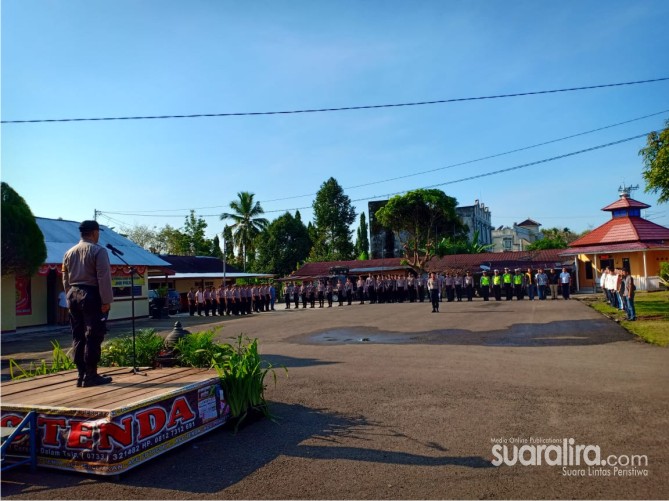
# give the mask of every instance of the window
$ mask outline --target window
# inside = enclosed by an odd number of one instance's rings
[[[503,244],[504,250],[511,250],[512,248],[512,239],[510,238],[504,238],[503,240]]]

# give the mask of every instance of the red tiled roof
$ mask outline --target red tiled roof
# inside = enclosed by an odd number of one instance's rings
[[[514,251],[490,253],[449,255],[442,258],[434,257],[427,265],[428,271],[442,271],[450,268],[467,269],[473,271],[479,269],[481,264],[496,268],[502,269],[506,267],[513,269],[519,267],[523,268],[532,267],[536,268],[540,266],[546,267],[559,266],[565,262],[565,259],[559,255],[565,249],[546,249],[548,250],[530,251]]]
[[[576,247],[569,250],[563,250],[560,255],[563,256],[572,256],[580,254],[592,254],[626,252],[633,251],[638,251],[650,249],[669,249],[669,240],[665,243],[653,242],[648,243],[640,242],[632,242],[613,244],[605,244],[580,247]]]
[[[651,206],[641,202],[637,201],[628,197],[621,197],[620,199],[613,203],[600,210],[607,211],[612,211],[617,209],[626,208],[637,208],[641,209],[648,208]]]
[[[664,227],[639,217],[627,217],[614,218],[577,240],[568,245],[573,248],[577,247],[604,244],[613,244],[625,242],[641,242],[669,240],[669,228]]]
[[[572,262],[558,255],[565,249],[551,249],[536,251],[513,251],[497,253],[469,254],[449,255],[442,258],[435,257],[426,265],[427,271],[441,272],[450,269],[455,268],[463,270],[480,271],[481,264],[501,269],[505,267],[513,268],[520,267],[560,267],[566,262]],[[346,267],[352,270],[387,268],[383,271],[369,271],[374,274],[382,274],[399,272],[405,269],[400,258],[387,258],[385,259],[321,262],[315,262],[307,263],[290,275],[290,279],[298,280],[329,276],[331,267]],[[361,274],[369,274],[360,270]]]

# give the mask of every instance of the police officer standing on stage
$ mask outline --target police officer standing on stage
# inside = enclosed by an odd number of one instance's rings
[[[78,370],[77,387],[88,387],[112,383],[112,377],[97,375],[97,365],[101,356],[101,347],[106,331],[105,321],[113,301],[113,293],[111,281],[111,269],[107,250],[98,245],[100,230],[99,224],[93,220],[82,221],[79,227],[81,238],[78,244],[69,249],[64,255],[62,267],[64,289],[67,293],[67,298],[73,342],[74,361]]]

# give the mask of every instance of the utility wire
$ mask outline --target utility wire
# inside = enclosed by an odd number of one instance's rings
[[[550,162],[609,147],[644,137],[653,132],[659,133],[659,131],[652,131],[627,138],[556,156],[503,169],[497,170],[431,185],[422,187],[422,189],[429,189],[495,175],[502,173]],[[410,190],[404,190],[392,193],[377,195],[351,200],[351,202],[356,202],[380,199],[386,199],[392,196],[403,194],[418,188],[413,188]],[[152,217],[186,217],[182,214],[178,215],[174,214],[170,215],[135,214],[101,211],[101,214],[112,214],[129,216]],[[264,210],[265,214],[271,213],[286,212],[311,209],[313,206],[305,206],[286,209]],[[206,214],[199,217],[219,217],[221,214]]]
[[[216,113],[177,115],[133,116],[109,117],[71,118],[47,119],[5,120],[0,122],[4,124],[37,123],[70,122],[95,121],[136,120],[176,119],[191,118],[220,117],[247,116],[278,115],[348,111],[368,109],[389,108],[430,105],[469,101],[486,100],[547,94],[568,92],[644,84],[669,80],[669,76],[654,79],[576,87],[515,93],[473,97],[455,98],[441,100],[388,104],[354,106],[331,108],[305,109],[277,111],[251,112]]]
[[[532,145],[471,160],[433,169],[390,178],[347,187],[343,189],[349,190],[368,186],[407,178],[439,171],[470,164],[511,154],[535,148],[557,142],[589,134],[640,120],[669,112],[669,110],[664,110],[659,112],[621,122],[590,130]],[[265,203],[315,196],[315,192],[310,194],[260,201],[260,203]]]
[[[368,186],[407,178],[465,165],[507,155],[514,153],[531,149],[565,140],[585,135],[656,116],[666,113],[669,113],[668,109],[609,125],[587,131],[574,134],[532,145],[467,161],[433,169],[400,176],[342,188],[345,190],[355,189]],[[144,211],[140,211],[144,214],[176,211],[205,210],[229,207],[226,205],[217,205],[204,207],[175,209],[159,209]],[[261,204],[315,196],[316,193],[305,194],[259,201]],[[129,215],[136,215],[136,211],[129,211]],[[116,212],[115,214],[123,215],[125,212]]]

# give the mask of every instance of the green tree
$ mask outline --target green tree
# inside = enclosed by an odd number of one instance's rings
[[[157,230],[146,225],[137,225],[130,227],[122,227],[121,231],[124,236],[141,247],[152,252],[156,253],[159,246],[160,246],[157,240]]]
[[[43,235],[30,208],[22,197],[6,183],[1,182],[1,248],[2,252],[1,257],[2,275],[22,275],[31,276],[36,272],[40,265],[46,261],[47,251]]]
[[[255,255],[255,250],[253,246],[254,240],[259,233],[269,224],[268,220],[259,216],[265,212],[259,202],[254,202],[254,194],[247,192],[238,192],[238,200],[233,200],[229,205],[233,212],[220,214],[220,220],[230,219],[234,222],[231,226],[232,230],[234,245],[238,250],[239,259],[243,264],[245,271],[249,253]]]
[[[234,241],[231,228],[229,225],[225,225],[222,234],[223,238],[225,242],[225,258],[227,262],[233,264],[237,264],[234,253]]]
[[[477,254],[487,252],[495,246],[492,244],[483,244],[479,243],[479,233],[476,229],[470,242],[468,238],[464,237],[457,238],[447,237],[442,238],[437,244],[435,252],[438,256],[442,257],[446,255],[465,254]]]
[[[574,241],[579,238],[580,238],[581,234],[576,234],[566,227],[562,229],[555,227],[542,230],[543,237],[529,245],[526,250],[530,251],[534,250],[557,249],[567,248],[569,243]]]
[[[156,238],[157,244],[156,251],[160,254],[183,255],[192,255],[191,250],[188,243],[186,235],[178,229],[174,228],[168,224],[158,231]]]
[[[446,195],[443,191],[435,189],[419,189],[408,192],[404,195],[392,197],[387,204],[376,212],[376,218],[380,224],[392,230],[399,239],[404,249],[406,263],[419,272],[423,272],[426,265],[436,253],[436,242],[446,237],[456,240],[463,237],[466,229],[456,212],[457,200]]]
[[[368,226],[366,221],[366,217],[364,211],[360,215],[360,221],[359,226],[357,230],[357,235],[355,247],[355,252],[359,259],[366,259],[369,254],[369,247]],[[365,256],[364,258],[361,256]]]
[[[211,246],[209,255],[221,259],[223,258],[223,253],[220,247],[220,240],[218,235],[215,235],[213,239],[209,242],[211,242]]]
[[[659,134],[655,132],[650,133],[647,137],[647,145],[638,152],[643,157],[644,167],[642,174],[646,183],[645,192],[659,193],[658,203],[665,203],[669,201],[669,119],[667,119],[665,128]]]
[[[211,255],[212,249],[211,241],[205,238],[205,231],[207,227],[207,224],[203,218],[195,216],[195,211],[190,209],[190,214],[185,219],[183,233],[185,240],[185,244],[188,248],[188,254],[199,256],[207,256]]]
[[[295,269],[296,263],[303,261],[308,257],[311,247],[311,243],[306,226],[298,219],[287,212],[270,223],[266,229],[256,238],[256,245],[258,252],[258,256],[255,266],[257,271],[271,272],[283,276],[290,274]]]
[[[312,261],[348,260],[353,258],[355,250],[351,238],[350,225],[355,221],[355,211],[348,196],[344,194],[343,189],[333,177],[324,182],[321,186],[312,205],[314,212],[315,237],[310,255]]]

